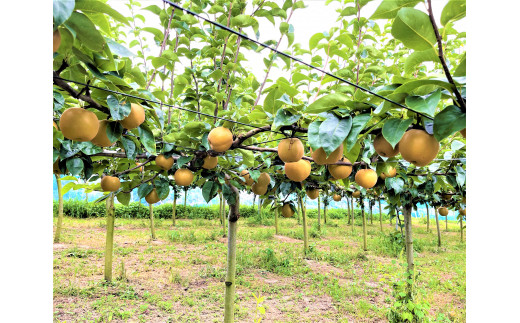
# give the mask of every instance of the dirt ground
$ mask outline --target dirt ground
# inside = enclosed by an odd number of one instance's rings
[[[219,220],[178,220],[175,228],[166,220],[156,219],[157,240],[151,240],[148,220],[116,219],[113,264],[113,282],[104,282],[104,256],[105,238],[104,219],[79,219],[65,218],[61,242],[54,245],[54,322],[221,322],[223,318],[227,239],[223,237]],[[318,232],[313,219],[309,219],[309,236],[310,252],[304,257],[303,252],[302,229],[295,219],[280,220],[280,235],[275,235],[274,226],[258,225],[241,218],[238,229],[235,322],[254,322],[261,318],[263,322],[387,322],[386,314],[394,301],[392,283],[401,278],[404,260],[389,254],[385,242],[385,235],[394,230],[388,223],[384,225],[384,234],[380,233],[379,224],[368,225],[368,252],[362,251],[362,229],[357,225],[354,233],[344,220],[331,220]],[[414,226],[414,242],[419,250],[416,254],[416,269],[422,273],[417,283],[418,299],[428,302],[430,320],[437,322],[465,322],[465,242],[461,242],[457,224],[451,222],[449,232],[442,232],[443,247],[437,248],[436,233],[427,233],[425,224],[416,222]],[[264,298],[258,304],[254,296]]]

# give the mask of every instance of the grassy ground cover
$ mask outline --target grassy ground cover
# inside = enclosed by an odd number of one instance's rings
[[[175,228],[168,219],[155,219],[157,240],[151,241],[148,219],[116,219],[114,245],[114,283],[103,283],[105,230],[105,218],[82,219],[65,217],[61,243],[54,245],[54,322],[221,322],[223,315],[224,283],[226,259],[226,243],[219,220],[191,219],[179,219]],[[252,322],[262,316],[264,322],[385,322],[388,309],[393,303],[392,284],[403,270],[399,243],[389,235],[396,230],[386,220],[383,224],[384,233],[380,233],[379,220],[368,226],[368,251],[363,253],[361,221],[357,222],[353,231],[345,219],[329,219],[318,233],[316,218],[308,219],[311,252],[303,258],[302,228],[295,219],[280,219],[280,234],[275,236],[274,219],[240,218],[238,233],[236,322]],[[442,247],[438,249],[434,221],[430,223],[431,232],[426,232],[425,219],[414,219],[413,225],[416,268],[421,272],[418,282],[418,299],[427,301],[431,306],[429,312],[432,322],[465,322],[466,273],[465,269],[466,243],[460,241],[459,223],[449,222],[449,231],[445,232],[445,222],[441,221]],[[265,297],[258,303],[255,297]]]

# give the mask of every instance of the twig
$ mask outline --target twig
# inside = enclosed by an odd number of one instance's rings
[[[428,0],[428,11],[429,17],[431,22],[436,36],[438,47],[438,56],[440,60],[442,66],[448,80],[453,86],[454,92],[458,102],[462,111],[462,112],[466,112],[466,106],[465,101],[458,90],[456,85],[447,66],[444,56],[442,46],[442,39],[439,33],[439,31],[434,19],[432,9],[431,0]]]

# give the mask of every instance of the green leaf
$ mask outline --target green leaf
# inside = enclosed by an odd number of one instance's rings
[[[352,120],[352,126],[350,132],[347,137],[347,143],[346,150],[349,151],[353,148],[357,141],[357,137],[371,118],[370,114],[359,114],[361,115],[356,115]]]
[[[400,86],[395,90],[393,94],[404,93],[410,93],[414,90],[422,86],[429,85],[433,85],[444,88],[450,91],[453,91],[453,85],[450,83],[446,81],[433,79],[421,79],[419,80],[415,80],[407,82]]]
[[[91,155],[102,152],[103,150],[102,148],[95,145],[92,142],[88,141],[90,142],[78,142],[76,146],[78,148],[85,154],[87,155]]]
[[[293,115],[292,113],[285,109],[279,109],[276,114],[273,124],[272,129],[274,131],[278,130],[281,126],[284,126],[291,125],[298,121],[301,117],[301,115]]]
[[[156,189],[159,199],[162,200],[168,197],[170,190],[168,181],[167,181],[163,179],[157,179],[154,181],[154,185]]]
[[[344,142],[344,156],[352,163],[356,162],[359,156],[359,155],[361,148],[361,144],[360,142],[356,142],[353,147],[349,150],[347,150],[346,146],[346,142]]]
[[[236,201],[236,196],[235,194],[229,186],[230,185],[224,184],[223,183],[222,188],[223,195],[229,205],[235,205]]]
[[[357,8],[353,7],[347,7],[341,11],[340,16],[347,16],[356,15],[357,13]]]
[[[113,120],[122,120],[130,114],[131,110],[131,106],[130,102],[126,101],[124,104],[121,104],[119,100],[115,97],[112,95],[108,95],[107,98],[107,104],[110,110],[110,113]]]
[[[79,173],[84,169],[84,165],[83,161],[79,158],[71,158],[66,161],[66,166],[68,170],[73,176],[81,174]]]
[[[149,183],[142,183],[138,188],[137,192],[139,199],[141,199],[147,195],[153,190],[153,186]]]
[[[137,128],[140,139],[141,142],[147,151],[152,154],[155,154],[156,150],[156,146],[154,136],[152,132],[145,124],[142,124]]]
[[[453,76],[456,77],[466,76],[466,53],[464,53],[463,57],[459,64],[453,73]]]
[[[178,158],[176,162],[177,166],[179,169],[191,160],[193,159],[193,156],[182,156]]]
[[[241,14],[231,18],[231,24],[232,28],[234,26],[242,28],[252,26],[257,23],[256,19],[248,15],[244,14]]]
[[[434,119],[434,123],[433,128],[435,137],[439,142],[443,139],[456,132],[462,130],[466,127],[466,114],[462,112],[460,108],[454,105],[450,105],[437,114]]]
[[[311,50],[315,48],[321,39],[325,38],[324,34],[322,33],[315,33],[309,40],[309,49]]]
[[[95,13],[107,14],[116,20],[130,26],[128,20],[121,14],[117,11],[112,8],[108,5],[100,1],[90,0],[76,0],[75,9],[86,13],[90,12]]]
[[[406,7],[413,7],[422,0],[383,0],[382,2],[370,18],[371,20],[378,19],[394,19],[400,9]]]
[[[410,74],[415,72],[417,66],[426,61],[431,61],[436,63],[440,63],[437,52],[432,48],[424,51],[416,51],[409,55],[406,59],[404,65],[404,69],[406,74]]]
[[[454,22],[463,18],[466,16],[466,0],[450,0],[445,6],[442,11],[440,20],[442,25],[445,26],[450,22]]]
[[[122,136],[120,139],[121,142],[125,151],[125,153],[128,159],[134,160],[136,158],[137,154],[136,146],[134,142],[133,141]]]
[[[319,121],[317,120],[308,125],[308,142],[312,149],[315,150],[319,149],[321,147],[321,143],[319,133],[319,129],[323,121]]]
[[[151,61],[154,68],[158,69],[158,68],[167,64],[171,61],[170,60],[164,57],[153,57]]]
[[[254,152],[252,151],[241,149],[239,149],[239,154],[240,152],[243,158],[242,161],[242,163],[248,167],[253,167],[255,159]]]
[[[423,113],[433,117],[435,112],[435,110],[440,101],[441,97],[441,90],[437,88],[437,90],[426,96],[408,96],[405,100],[406,105],[415,111]]]
[[[407,47],[419,51],[435,48],[436,41],[436,37],[428,15],[425,13],[419,10],[411,8],[401,8],[398,12],[396,17],[392,25],[391,34],[398,39]]]
[[[412,123],[414,119],[388,119],[384,124],[382,130],[383,137],[391,144],[393,148],[397,145],[408,128]]]
[[[125,205],[129,205],[129,203],[131,199],[131,193],[129,193],[119,192],[116,196],[117,200],[122,204]]]
[[[124,130],[122,125],[118,122],[109,122],[106,129],[106,133],[108,138],[111,142],[114,142],[118,140],[121,136]]]
[[[106,41],[109,47],[111,52],[121,57],[132,57],[137,56],[129,50],[124,46],[110,39],[106,38]]]
[[[404,184],[405,184],[403,179],[397,177],[393,177],[391,178],[387,177],[385,180],[385,184],[388,189],[393,189],[395,193],[396,194],[397,194],[401,193],[404,189]]]
[[[75,0],[53,0],[53,12],[54,28],[56,28],[68,19],[71,15],[74,9],[75,4]]]
[[[345,139],[348,135],[352,126],[352,118],[350,117],[342,119],[337,118],[333,113],[329,113],[329,117],[320,125],[319,130],[319,135],[321,146],[325,152],[327,156],[328,156],[342,144]]]
[[[455,169],[457,174],[456,179],[457,184],[461,187],[463,187],[466,181],[466,171],[460,166],[456,166]]]
[[[306,113],[318,114],[332,109],[338,107],[345,106],[349,98],[349,97],[342,93],[332,93],[334,94],[329,94],[321,97],[308,106],[305,110]]]
[[[202,188],[202,194],[204,199],[208,204],[217,194],[218,188],[218,184],[213,181],[207,181]]]
[[[155,38],[156,38],[162,41],[164,37],[164,35],[159,29],[151,27],[145,27],[140,30],[145,31],[153,34]]]
[[[77,12],[73,12],[70,17],[67,21],[66,25],[73,29],[76,33],[76,38],[83,44],[90,49],[97,52],[101,52],[106,44],[104,39],[96,28],[96,27],[88,17],[81,13]]]

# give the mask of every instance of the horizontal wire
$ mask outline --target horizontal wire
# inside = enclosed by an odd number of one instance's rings
[[[285,139],[288,139],[286,138],[279,138],[275,139],[262,142],[250,144],[242,147],[247,147],[256,146],[262,144],[278,141]],[[290,138],[296,138],[301,139],[305,141],[307,141],[306,136],[298,137],[295,136]]]
[[[348,84],[377,97],[400,107],[414,112],[431,120],[434,118],[420,112],[414,110],[402,104],[387,98],[372,91],[368,89],[362,87],[343,78],[337,76],[320,68],[305,62],[293,56],[280,51],[268,45],[255,40],[228,27],[219,23],[199,15],[196,13],[188,9],[186,9],[168,0],[161,0],[167,3],[174,7],[179,9],[187,13],[203,20],[209,23],[217,26],[227,31],[254,43],[270,50],[278,54],[290,59],[298,62],[306,66],[321,72],[340,81]]]
[[[234,123],[246,126],[257,129],[261,129],[261,126],[256,126],[249,124],[236,121],[229,119],[208,114],[201,112],[188,109],[168,104],[162,102],[144,98],[129,94],[124,93],[117,91],[104,88],[72,80],[67,79],[57,76],[53,76],[53,78],[89,87],[112,93],[121,95],[157,104],[188,112],[194,113],[212,118],[214,118]],[[282,132],[272,130],[266,130],[268,131],[284,135],[286,135]]]

